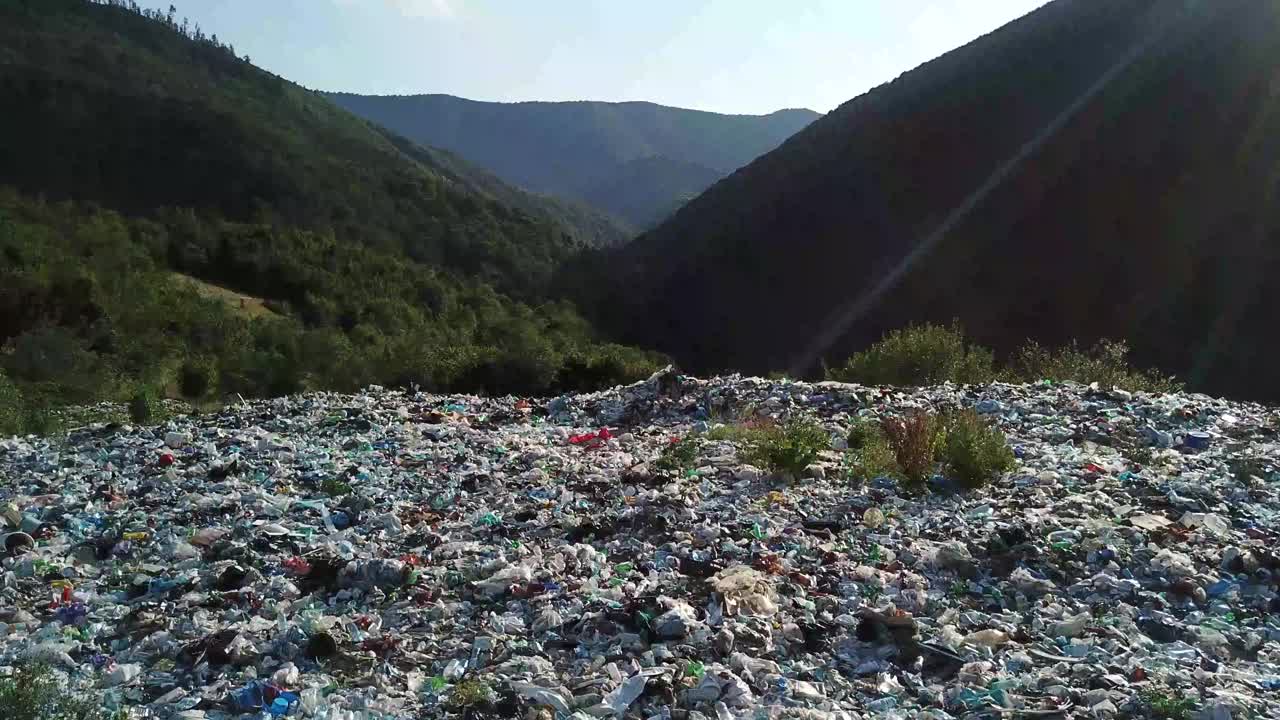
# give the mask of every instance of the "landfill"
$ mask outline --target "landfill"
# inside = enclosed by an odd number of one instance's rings
[[[659,718],[672,720],[1019,717],[1280,717],[1280,487],[1276,483],[1280,418],[1274,408],[1189,394],[1147,394],[1073,384],[958,386],[900,389],[738,377],[696,379],[668,370],[636,385],[544,399],[431,394],[371,388],[358,395],[312,394],[232,405],[215,414],[174,417],[158,428],[99,423],[54,437],[0,439],[0,681],[28,664],[47,664],[73,694],[96,698],[117,717],[206,719],[286,716],[327,720],[434,718]],[[960,493],[941,475],[920,495],[887,478],[858,478],[849,472],[844,439],[857,420],[972,407],[1006,432],[1018,466],[985,488]],[[831,446],[798,478],[746,465],[735,442],[714,429],[755,419],[801,417],[816,419],[831,435]],[[658,461],[676,440],[696,447],[691,463],[673,470]]]

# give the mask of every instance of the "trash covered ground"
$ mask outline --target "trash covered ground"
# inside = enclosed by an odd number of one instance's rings
[[[636,386],[546,400],[410,394],[373,389],[357,396],[318,394],[239,405],[216,415],[175,418],[162,427],[92,426],[57,440],[0,440],[0,504],[7,527],[0,590],[0,675],[26,663],[47,662],[79,693],[95,693],[131,718],[221,718],[281,715],[315,718],[709,718],[1008,717],[1272,717],[1280,681],[1280,575],[1276,413],[1269,408],[1188,394],[1151,396],[1070,385],[952,387],[898,390],[727,377],[701,380],[664,373]],[[854,418],[971,406],[1000,424],[1019,458],[1018,469],[981,491],[953,495],[942,477],[928,496],[912,496],[890,480],[848,478],[840,448]],[[832,449],[801,478],[784,480],[740,462],[733,442],[705,437],[719,423],[806,413],[832,432]],[[655,463],[674,438],[702,437],[690,467],[661,471]]]

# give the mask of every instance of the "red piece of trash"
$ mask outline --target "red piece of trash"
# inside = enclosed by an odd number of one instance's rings
[[[597,447],[601,444],[613,438],[612,434],[606,426],[595,433],[589,433],[571,436],[568,443],[575,445],[584,445],[590,447]]]
[[[175,461],[175,459],[173,455],[169,453],[165,453],[160,456],[158,463],[162,467],[167,467],[173,465]]]

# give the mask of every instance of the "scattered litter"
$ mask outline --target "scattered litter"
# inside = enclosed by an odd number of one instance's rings
[[[1153,697],[1214,717],[1264,716],[1280,686],[1280,486],[1275,483],[1280,424],[1271,408],[1187,394],[1122,393],[1071,384],[893,389],[728,377],[700,380],[665,372],[634,386],[546,400],[399,393],[374,388],[355,396],[317,394],[236,405],[217,414],[174,418],[158,429],[96,424],[55,439],[0,439],[0,677],[23,662],[46,662],[79,692],[135,720],[261,718],[655,718],[692,720],[1151,716]],[[1016,470],[983,489],[958,495],[943,476],[925,496],[884,477],[850,477],[842,443],[855,423],[910,411],[972,406],[1003,428],[1020,459]],[[798,480],[746,463],[734,433],[714,429],[782,420],[798,413],[820,421],[835,440]]]

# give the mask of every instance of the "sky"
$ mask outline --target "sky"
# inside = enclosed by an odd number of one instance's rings
[[[378,94],[442,93],[489,101],[638,100],[725,113],[760,114],[799,106],[823,112],[1045,4],[1045,0],[612,0],[173,0],[179,13],[268,70],[312,89]],[[167,9],[170,3],[148,0],[139,4]]]

